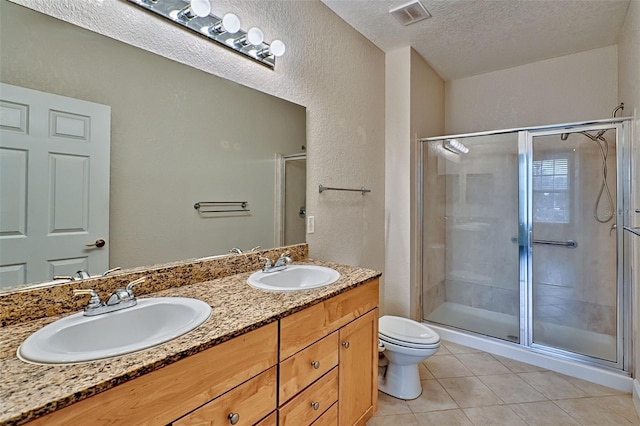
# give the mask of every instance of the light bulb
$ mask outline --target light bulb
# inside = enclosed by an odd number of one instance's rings
[[[285,44],[280,40],[274,40],[271,44],[269,48],[270,53],[274,56],[277,57],[284,55],[285,51]]]
[[[209,0],[191,0],[190,6],[190,10],[191,10],[193,14],[199,17],[204,17],[210,14],[211,10],[211,5]]]
[[[228,13],[223,16],[221,23],[224,30],[229,33],[237,33],[240,29],[241,26],[239,18],[234,14]]]
[[[263,42],[264,38],[263,32],[257,27],[253,27],[248,30],[246,39],[249,44],[256,46],[260,45]]]

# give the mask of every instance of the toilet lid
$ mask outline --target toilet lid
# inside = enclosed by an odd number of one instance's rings
[[[379,333],[384,336],[403,342],[427,345],[431,345],[440,342],[440,336],[434,331],[428,327],[415,321],[406,318],[393,316],[384,316],[379,319]]]
[[[389,344],[389,343],[401,346],[408,347],[416,349],[436,349],[440,347],[440,343],[438,342],[431,344],[424,344],[412,342],[408,342],[396,339],[383,335],[379,334],[379,342],[385,343]]]

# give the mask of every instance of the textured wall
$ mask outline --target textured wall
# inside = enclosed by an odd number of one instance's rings
[[[625,24],[622,30],[618,48],[618,55],[619,101],[625,103],[624,116],[631,116],[635,117],[634,135],[633,139],[635,143],[633,157],[635,161],[632,179],[635,187],[631,207],[635,209],[640,207],[640,144],[638,140],[640,125],[640,1],[631,1]],[[634,394],[637,409],[640,413],[640,383],[638,379],[640,375],[640,275],[640,238],[635,237],[634,252],[634,301],[633,310],[634,318],[633,322],[635,347],[634,360],[636,387]],[[640,215],[635,215],[633,226],[640,226]]]
[[[617,50],[616,45],[598,49],[462,79],[448,81],[446,85],[446,133],[450,134],[560,123],[607,118],[617,103]]]
[[[307,213],[316,217],[316,233],[307,236],[311,257],[383,270],[384,263],[384,54],[318,1],[214,1],[212,12],[220,16],[227,12],[234,12],[240,17],[245,29],[255,25],[263,29],[267,41],[280,38],[288,45],[285,56],[278,59],[275,72],[155,17],[122,0],[108,0],[89,2],[82,0],[14,0],[18,3],[219,76],[307,107],[307,150],[308,154]],[[318,184],[329,186],[367,187],[373,190],[368,194],[330,192],[318,194]]]

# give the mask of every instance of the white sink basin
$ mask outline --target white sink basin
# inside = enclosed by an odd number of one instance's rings
[[[18,357],[24,361],[40,364],[64,364],[84,362],[107,358],[142,350],[169,341],[194,329],[208,319],[211,313],[211,306],[197,299],[176,297],[139,299],[136,306],[100,315],[87,317],[81,312],[61,319],[42,328],[31,335],[22,343],[18,350]]]
[[[314,265],[289,265],[286,269],[279,271],[266,273],[261,271],[255,272],[249,277],[248,282],[252,287],[268,290],[277,291],[293,291],[304,290],[322,287],[336,282],[340,277],[339,271],[326,267]]]

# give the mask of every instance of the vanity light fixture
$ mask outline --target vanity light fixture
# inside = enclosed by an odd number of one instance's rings
[[[264,42],[264,34],[258,27],[252,27],[246,32],[241,29],[240,19],[232,13],[227,13],[221,18],[211,14],[211,4],[209,0],[126,0],[146,10],[154,13],[206,38],[247,57],[272,69],[276,66],[274,61],[285,53],[285,44],[280,40],[275,40],[270,44]]]

